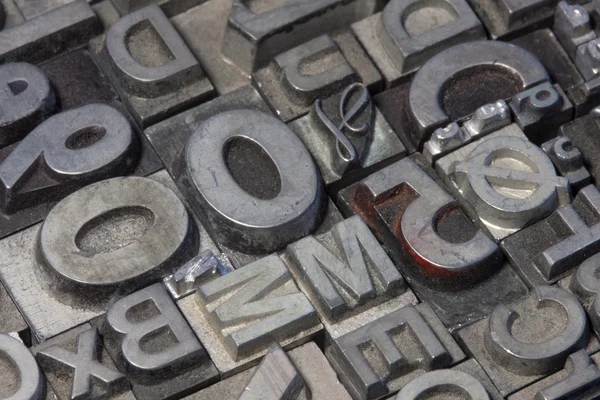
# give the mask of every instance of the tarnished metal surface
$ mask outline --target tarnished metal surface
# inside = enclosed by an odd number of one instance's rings
[[[600,394],[600,0],[0,0],[0,400],[214,400],[218,399],[385,400],[592,400]]]

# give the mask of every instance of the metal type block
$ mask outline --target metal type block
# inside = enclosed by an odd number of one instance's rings
[[[46,399],[45,395],[46,389],[46,382],[33,356],[25,345],[17,339],[5,334],[0,334],[0,395],[3,399],[18,400],[37,400]]]
[[[284,121],[288,122],[308,113],[312,104],[318,99],[322,101],[331,96],[343,90],[350,84],[361,80],[352,66],[345,58],[338,46],[329,35],[323,35],[276,56],[268,66],[255,72],[252,76],[253,82],[278,117]],[[363,82],[368,86],[369,82]]]
[[[469,6],[466,0],[448,0],[440,1],[418,0],[393,0],[388,2],[383,11],[353,24],[352,30],[384,76],[386,88],[394,86],[401,80],[417,70],[422,64],[434,55],[447,48],[461,43],[486,39],[486,35],[481,23]]]
[[[408,384],[412,379],[429,371],[442,368],[447,368],[463,360],[465,355],[443,326],[433,311],[426,303],[407,306],[374,321],[337,339],[327,341],[325,353],[343,383],[354,398],[362,400],[378,399],[393,393]]]
[[[589,257],[600,251],[600,192],[594,186],[589,185],[579,191],[572,204],[560,208],[545,219],[510,236],[502,241],[501,247],[511,264],[528,285],[532,286],[540,284],[553,283],[572,272],[575,267]]]
[[[508,400],[564,400],[568,399],[591,400],[600,397],[600,371],[595,363],[584,350],[579,350],[569,356],[563,369],[535,383],[508,397]]]
[[[320,225],[327,207],[325,192],[319,172],[308,151],[300,140],[285,124],[268,114],[253,110],[233,110],[219,113],[204,121],[191,135],[185,148],[183,172],[178,181],[194,209],[218,244],[244,253],[261,254],[279,250],[291,242],[312,232]]]
[[[228,273],[233,272],[234,268],[228,259],[224,254],[214,254],[211,249],[205,249],[197,256],[188,261],[171,275],[163,279],[165,286],[174,300],[178,300],[195,292],[200,285],[211,280]]]
[[[304,0],[295,0],[283,3],[278,0],[257,1],[233,0],[227,28],[224,35],[222,51],[224,56],[248,75],[265,66],[276,56],[321,35],[347,27],[352,23],[362,19],[381,9],[382,2],[375,0],[315,0],[308,2]]]
[[[511,394],[526,386],[562,369],[570,354],[583,348],[589,355],[599,349],[600,345],[594,336],[590,334],[586,313],[574,295],[556,286],[536,286],[530,296],[524,300],[509,306],[503,304],[496,307],[490,316],[458,331],[458,337],[465,347],[467,352],[477,360],[503,396]]]
[[[136,11],[148,5],[155,4],[159,5],[165,14],[170,18],[176,15],[184,12],[191,8],[209,0],[112,0],[112,2],[121,15],[123,16]]]
[[[27,345],[31,345],[31,335],[29,327],[18,309],[5,288],[0,281],[0,334],[4,334],[12,336],[21,340]]]
[[[200,286],[195,294],[179,300],[177,304],[208,351],[222,378],[225,378],[257,364],[273,342],[278,342],[283,347],[288,349],[305,342],[322,329],[315,310],[306,297],[297,287],[281,259],[276,255],[271,255],[226,275]]]
[[[197,230],[178,195],[165,185],[148,178],[128,177],[107,180],[90,185],[69,196],[54,207],[43,224],[31,227],[0,242],[0,277],[31,327],[36,339],[42,341],[102,314],[115,299],[150,283],[158,281],[197,254],[198,243]]]
[[[88,324],[84,324],[78,327],[63,333],[39,345],[32,347],[31,351],[36,358],[45,377],[59,400],[82,399],[103,399],[108,398],[118,400],[135,400],[125,375],[118,371],[114,363],[103,346],[97,329]]]
[[[548,81],[515,95],[510,102],[510,107],[514,115],[515,121],[525,134],[530,141],[539,146],[544,142],[549,139],[556,136],[559,126],[571,120],[574,112],[573,107],[568,98],[558,84],[552,85]]]
[[[46,13],[52,10],[65,5],[73,2],[75,0],[12,0],[18,8],[21,13],[26,20],[30,20],[36,17]]]
[[[0,80],[1,84],[0,95],[2,114],[0,118],[0,148],[5,147],[22,139],[40,123],[55,111],[56,103],[55,91],[52,87],[46,74],[36,66],[25,63],[9,63],[0,66]]]
[[[447,124],[467,117],[482,106],[502,99],[506,100],[526,89],[548,80],[549,76],[544,67],[534,55],[519,47],[505,42],[487,41],[476,41],[455,46],[445,50],[433,57],[423,65],[415,75],[409,87],[398,88],[384,97],[385,93],[381,95],[382,99],[376,103],[396,133],[400,135],[408,149],[420,148],[427,141],[434,130]],[[406,109],[403,113],[398,113],[398,109]]]
[[[477,109],[471,118],[463,123],[462,126],[454,122],[443,128],[439,128],[434,131],[431,139],[424,144],[423,151],[423,156],[433,165],[437,159],[469,143],[504,127],[511,123],[511,114],[508,106],[504,100],[498,100],[497,102],[485,105]]]
[[[210,0],[172,18],[171,22],[178,31],[194,55],[201,63],[203,68],[219,95],[223,95],[238,89],[250,83],[250,74],[243,71],[222,55],[222,45],[232,5],[233,0]]]
[[[414,379],[402,389],[394,399],[399,400],[433,400],[443,398],[447,398],[465,400],[502,400],[503,398],[493,384],[481,367],[475,360],[470,359],[457,365],[450,369],[440,369],[421,375]]]
[[[417,299],[407,286],[402,276],[368,227],[358,215],[338,223],[328,232],[314,237],[308,236],[288,246],[284,259],[299,286],[312,302],[329,335],[334,339],[361,327],[371,321],[409,304],[417,303]]]
[[[561,136],[565,136],[570,140],[573,147],[580,151],[583,157],[583,164],[588,170],[594,179],[600,179],[600,159],[598,155],[600,151],[600,123],[600,110],[593,111],[586,115],[580,117],[561,126],[559,132]]]
[[[551,214],[556,208],[569,204],[571,199],[569,182],[566,177],[557,176],[551,160],[541,149],[528,140],[516,124],[512,124],[481,139],[459,149],[436,161],[436,170],[449,187],[453,188],[472,218],[479,221],[481,226],[488,231],[493,238],[498,241]]]
[[[329,193],[335,194],[339,189],[364,177],[375,170],[406,156],[406,150],[402,143],[373,103],[367,88],[362,83],[355,83],[346,87],[343,92],[324,101],[317,99],[308,115],[289,123],[289,127],[298,135],[311,153],[320,171]]]
[[[575,109],[575,119],[584,116],[592,111],[600,102],[600,76],[576,86],[567,93]]]
[[[92,4],[92,8],[95,12],[102,23],[105,29],[105,30],[120,19],[120,16],[117,10],[111,1],[112,0],[100,0]]]
[[[484,24],[493,39],[504,38],[513,38],[518,35],[528,32],[541,27],[548,27],[552,25],[554,10],[559,0],[470,0],[470,4]]]
[[[2,182],[0,192],[4,198],[0,203],[0,237],[8,235],[42,220],[57,202],[72,192],[86,184],[120,174],[145,175],[153,172],[160,168],[160,162],[150,145],[135,125],[120,103],[114,101],[110,106],[102,104],[90,104],[57,114],[40,124],[21,141],[0,149],[0,173]],[[43,155],[45,162],[38,162]]]
[[[568,92],[577,85],[584,83],[584,80],[573,62],[569,57],[551,30],[546,28],[538,30],[511,40],[510,43],[521,47],[529,52],[539,59],[546,69],[552,81],[560,85],[563,90]]]
[[[571,59],[575,59],[578,46],[596,38],[596,33],[593,29],[589,13],[585,8],[577,4],[570,4],[565,1],[560,1],[557,5],[555,12],[554,19],[553,30],[558,40]]]
[[[129,295],[115,302],[106,313],[101,323],[101,329],[104,339],[104,345],[120,371],[126,375],[137,399],[149,400],[178,398],[192,393],[217,381],[218,371],[194,333],[161,283],[157,283]]]
[[[215,96],[214,88],[204,73],[201,66],[162,10],[157,5],[153,4],[129,14],[110,26],[105,35],[90,41],[90,48],[97,62],[106,73],[140,127],[145,128]]]
[[[296,398],[300,400],[322,399],[335,400],[351,400],[349,393],[339,381],[334,371],[321,351],[313,341],[286,352],[293,365],[302,376],[305,386]],[[238,373],[186,398],[185,400],[230,399],[234,399],[242,393],[247,383],[258,368],[254,367]]]
[[[586,81],[591,80],[600,76],[600,38],[597,38],[588,42],[578,46],[575,58],[575,64]]]
[[[572,144],[571,140],[565,136],[560,136],[542,144],[541,148],[549,157],[553,163],[556,169],[560,174],[568,179],[572,193],[576,194],[580,189],[588,185],[592,182],[592,178],[584,164],[584,159],[580,150]]]
[[[55,95],[58,109],[62,111],[93,103],[102,103],[109,104],[117,100],[117,94],[106,77],[94,62],[91,55],[86,49],[77,50],[56,58],[48,62],[41,64],[40,68],[44,73],[50,82]]]
[[[94,36],[102,32],[102,26],[94,12],[85,0],[77,0],[25,22],[0,32],[0,62],[4,63],[17,61],[22,62],[39,63],[67,51],[81,46],[89,41]]]
[[[525,296],[527,289],[514,272],[504,261],[498,246],[467,219],[455,200],[434,180],[435,174],[425,163],[422,157],[410,156],[373,174],[364,180],[341,191],[338,196],[338,203],[344,215],[359,214],[384,246],[405,278],[420,299],[429,302],[445,325],[452,328],[474,321],[488,314],[495,305]]]
[[[267,399],[280,400],[293,400],[298,398],[305,384],[303,377],[291,361],[284,350],[277,344],[273,344],[265,355],[241,393],[238,400],[256,400]]]

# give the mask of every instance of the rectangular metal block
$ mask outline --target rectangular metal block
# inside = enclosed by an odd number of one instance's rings
[[[475,226],[465,215],[454,198],[449,195],[437,176],[420,154],[416,153],[381,170],[339,192],[337,202],[344,216],[359,214],[385,247],[388,253],[419,299],[428,302],[449,330],[484,317],[497,304],[525,296],[527,288],[512,269],[504,260],[497,245]],[[434,220],[438,221],[434,227],[430,223]],[[458,259],[454,260],[449,255],[455,255]],[[450,270],[445,266],[454,265]]]
[[[368,93],[364,97],[368,102],[365,108],[353,115],[352,130],[342,123],[348,116],[340,114],[339,107],[344,103],[346,110],[363,100],[366,89],[363,85],[360,89],[356,88],[346,96],[339,93],[326,100],[319,103],[319,110],[322,116],[317,113],[316,105],[312,107],[308,115],[299,118],[289,123],[290,128],[300,137],[313,156],[330,195],[334,197],[338,190],[363,178],[369,174],[406,156],[406,149],[398,137],[374,104]],[[357,154],[354,161],[347,164],[338,150],[337,139],[339,134],[345,136],[351,143]],[[364,127],[359,133],[352,131]],[[341,126],[341,129],[332,129]],[[351,90],[351,85],[346,88]]]
[[[184,12],[193,7],[208,1],[209,0],[111,0],[121,15],[125,15],[151,4],[158,4],[168,17],[172,17],[176,15]]]
[[[40,168],[32,172],[31,183],[25,187],[33,191],[37,188],[43,188],[47,186],[56,186],[54,193],[46,201],[10,212],[4,212],[0,210],[0,239],[43,220],[58,201],[73,192],[73,188],[59,186],[61,182],[54,179],[42,169]],[[154,173],[162,167],[160,160],[151,145],[120,102],[115,100],[108,104],[123,114],[129,121],[139,143],[135,162],[127,171],[127,175],[144,176]],[[80,97],[79,88],[86,89],[86,85],[71,85],[62,80],[58,80],[56,92],[65,97],[58,97],[59,102],[63,98],[67,106],[78,107],[82,105],[77,103],[90,104],[84,96]],[[0,149],[0,164],[17,148],[20,142],[18,142]],[[99,92],[97,96],[108,97],[108,92]],[[85,72],[81,71],[81,79]],[[62,59],[58,57],[57,62]],[[49,71],[53,73],[50,66]]]
[[[466,0],[452,0],[444,4],[422,1],[395,2],[384,7],[383,11],[352,24],[352,31],[384,76],[385,85],[388,89],[409,78],[421,65],[434,55],[448,47],[473,40],[481,40],[486,38],[485,32],[481,23],[469,6]],[[447,9],[452,7],[452,13]]]
[[[202,68],[170,21],[160,8],[154,4],[126,15],[109,27],[106,33],[90,41],[89,48],[97,63],[107,75],[140,127],[145,128],[210,99],[216,95],[214,88]]]
[[[488,317],[457,331],[457,339],[466,352],[477,360],[502,395],[507,396],[531,384],[560,369],[571,352],[582,349],[590,355],[600,349],[600,344],[595,336],[591,335],[584,319],[580,319],[582,309],[574,296],[556,286],[539,286],[526,299],[497,307]],[[506,326],[509,313],[514,315],[519,315],[510,324],[510,329]],[[512,360],[509,354],[522,359],[520,363]],[[541,307],[539,302],[545,302],[549,306]]]
[[[75,0],[46,0],[42,1],[20,0],[13,0],[16,5],[25,19],[29,20],[48,12],[54,9],[65,5],[74,1]]]
[[[464,360],[465,355],[429,306],[425,303],[404,307],[390,314],[375,320],[360,328],[334,340],[327,337],[325,355],[354,399],[371,400],[383,398],[399,390],[417,376],[429,371],[441,368],[448,368]]]
[[[560,208],[548,217],[537,223],[523,229],[505,239],[501,243],[501,247],[506,257],[525,282],[530,286],[553,283],[572,273],[574,268],[587,258],[599,251],[600,237],[598,233],[600,217],[600,194],[594,186],[590,185],[581,189],[571,204]]]
[[[322,330],[322,326],[313,307],[304,294],[300,291],[280,258],[276,255],[271,255],[201,286],[195,295],[185,297],[177,302],[178,306],[198,337],[206,348],[223,379],[256,365],[267,351],[272,342],[276,340],[284,349],[290,349],[306,342]]]
[[[579,150],[582,154],[585,166],[596,181],[600,180],[600,159],[599,155],[600,149],[600,126],[596,114],[592,112],[587,115],[579,117],[561,126],[559,130],[560,135],[569,138],[573,146]]]
[[[37,224],[0,241],[0,279],[4,284],[30,326],[35,340],[42,342],[58,334],[101,315],[105,309],[95,307],[82,307],[78,305],[69,305],[60,301],[51,293],[51,289],[41,278],[38,268],[42,268],[36,256],[39,232],[42,224]],[[164,170],[149,177],[166,185],[181,198],[173,182]],[[206,231],[198,224],[200,248],[214,248]]]
[[[119,373],[112,359],[102,344],[96,328],[86,323],[77,327],[64,332],[41,344],[35,346],[30,349],[36,359],[50,386],[59,400],[67,400],[77,396],[86,396],[90,399],[108,398],[116,400],[136,400],[125,376]],[[94,379],[105,379],[102,385]]]
[[[409,304],[416,304],[418,300],[368,227],[357,215],[334,225],[330,231],[317,235],[308,236],[288,246],[283,258],[299,286],[313,304],[329,336],[335,339]]]
[[[339,381],[337,376],[322,352],[313,341],[286,352],[292,362],[304,379],[305,386],[295,399],[302,400],[321,399],[340,400],[351,400],[349,393]],[[233,399],[238,397],[243,391],[257,367],[252,367],[223,380],[184,399],[187,400],[224,399]]]
[[[509,42],[523,48],[537,57],[542,63],[548,72],[552,80],[560,85],[561,89],[567,92],[573,88],[584,83],[584,80],[576,67],[560,44],[551,30],[547,28],[541,29],[519,37]]]
[[[30,20],[0,32],[0,62],[4,63],[18,61],[22,62],[37,63],[44,61],[59,54],[87,43],[91,38],[102,32],[102,26],[94,12],[85,0],[77,0]]]
[[[25,19],[21,12],[14,2],[14,0],[0,0],[0,4],[3,8],[6,16],[4,25],[4,29],[5,29],[24,23]]]

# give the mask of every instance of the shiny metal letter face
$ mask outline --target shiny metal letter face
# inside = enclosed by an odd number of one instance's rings
[[[583,156],[580,150],[574,146],[569,138],[565,136],[560,136],[543,143],[541,147],[544,152],[548,155],[558,172],[563,176],[567,178],[573,194],[575,194],[582,188],[590,184],[593,179],[584,164]]]
[[[456,391],[465,396],[465,399],[476,400],[489,400],[490,398],[488,393],[484,386],[475,378],[465,372],[453,370],[444,369],[429,372],[414,379],[401,390],[395,398],[395,400],[426,400],[428,393],[434,393],[440,390],[446,392],[452,393]]]
[[[146,127],[213,96],[214,90],[196,59],[158,5],[152,4],[122,18],[108,29],[102,44],[102,39],[92,40],[91,45],[100,64],[107,72],[128,108],[141,127]]]
[[[414,131],[409,134],[416,145],[421,146],[433,130],[455,120],[463,117],[489,101],[494,101],[500,98],[511,97],[519,92],[532,86],[548,80],[549,77],[544,67],[537,58],[525,50],[509,43],[493,41],[479,41],[454,46],[438,54],[425,63],[413,78],[408,97],[408,104],[414,125]],[[477,90],[477,70],[489,73],[494,70],[492,77],[497,77],[501,85],[496,84],[495,99],[481,99],[483,104],[475,104],[470,111],[466,105],[478,100],[475,92],[470,100],[463,96],[460,100],[466,104],[458,106],[454,105],[453,110],[449,110],[451,105],[448,100],[449,91],[456,90],[460,85],[448,85],[452,80],[461,75],[472,74],[470,80],[461,79],[463,84],[472,83],[471,90]]]
[[[600,371],[596,365],[584,350],[579,350],[568,357],[564,369],[537,382],[508,397],[509,400],[551,400],[584,399],[589,399],[596,398],[600,393]]]
[[[0,62],[22,62],[39,63],[61,53],[80,46],[84,44],[94,36],[102,32],[102,27],[96,15],[86,0],[76,0],[52,10],[47,13],[0,32]]]
[[[596,38],[596,34],[592,28],[589,13],[583,6],[576,4],[570,4],[566,1],[560,1],[555,10],[553,30],[556,37],[571,59],[575,59],[577,48],[580,45]]]
[[[71,192],[91,182],[107,178],[118,173],[123,173],[132,164],[137,143],[129,121],[118,110],[103,104],[91,104],[58,114],[45,121],[27,135],[0,165],[0,208],[9,213],[48,201],[57,200],[57,189],[63,194]],[[38,166],[53,183],[37,186],[31,175]]]
[[[548,215],[557,208],[570,202],[570,191],[568,179],[557,176],[551,161],[543,151],[525,138],[522,133],[514,124],[452,153],[437,161],[436,168],[450,185],[454,185],[471,210],[473,219],[479,219],[497,241]]]
[[[328,343],[326,350],[326,355],[336,370],[342,381],[354,398],[363,400],[378,399],[403,387],[418,374],[436,369],[448,367],[464,358],[464,354],[437,318],[429,306],[424,303],[416,306],[408,306],[371,322],[364,326]]]
[[[0,383],[1,381],[0,393],[6,400],[42,400],[42,396],[44,389],[44,381],[40,370],[33,356],[25,345],[17,339],[4,334],[0,334],[0,362],[2,366],[0,368]]]
[[[600,217],[600,192],[593,185],[589,185],[579,191],[572,204],[560,208],[547,218],[510,236],[502,241],[501,245],[510,262],[527,281],[532,285],[555,282],[570,273],[574,267],[581,263],[587,258],[600,251],[600,225],[598,221]]]
[[[391,86],[401,78],[415,71],[430,58],[441,51],[454,45],[475,40],[484,40],[486,36],[482,25],[465,0],[391,0],[385,7],[382,12],[353,24],[352,29],[368,53],[373,58],[385,77],[387,87]]]
[[[600,254],[595,254],[584,261],[577,269],[575,273],[571,275],[568,287],[580,300],[586,306],[591,323],[594,330],[598,335],[600,331],[600,279],[598,278],[600,270]]]
[[[304,379],[282,348],[277,344],[273,344],[255,371],[252,377],[240,395],[239,400],[259,400],[263,399],[276,400],[292,400],[297,399],[304,385]]]
[[[591,338],[585,311],[575,296],[556,286],[536,286],[534,292],[525,300],[515,304],[513,308],[503,305],[497,306],[488,318],[462,329],[458,333],[460,338],[488,374],[500,392],[505,396],[562,368],[569,355],[575,351],[587,348],[590,353],[598,349],[598,343],[595,338]]]
[[[346,59],[338,46],[329,35],[322,35],[308,42],[302,44],[275,57],[268,67],[261,69],[252,75],[258,89],[271,107],[284,122],[288,122],[308,112],[312,104],[318,99],[324,99],[342,90],[348,85],[359,80],[358,74]]]
[[[354,216],[337,224],[327,233],[315,237],[309,236],[288,246],[287,257],[290,261],[290,265],[301,287],[305,290],[319,312],[330,336],[336,338],[360,326],[347,320],[357,314],[379,305],[389,300],[399,307],[417,301],[409,290],[403,300],[390,300],[408,291],[404,280],[373,234],[359,216]],[[390,303],[385,306],[394,309]]]
[[[74,329],[61,334],[40,345],[33,347],[32,351],[36,357],[47,379],[59,399],[91,399],[124,395],[118,399],[132,399],[133,395],[129,391],[129,385],[125,376],[117,370],[112,360],[102,345],[96,328],[92,328],[88,323]]]
[[[1,245],[0,276],[39,340],[43,341],[64,331],[100,315],[119,297],[159,280],[196,254],[198,248],[196,230],[182,202],[172,190],[153,179],[130,177],[112,179],[96,183],[79,190],[56,205],[43,223],[6,239]]]
[[[269,115],[251,110],[235,110],[218,114],[204,121],[191,136],[185,149],[185,185],[189,192],[188,198],[216,241],[236,250],[252,253],[266,253],[280,249],[289,243],[312,232],[319,223],[324,209],[324,189],[318,170],[305,146],[291,130],[280,121]],[[237,182],[228,166],[227,155],[228,148],[236,143],[242,145],[251,142],[265,153],[277,170],[279,184],[269,192],[275,195],[264,193],[252,195]],[[244,185],[248,187],[265,185],[265,182],[251,182]]]
[[[125,373],[131,382],[133,391],[137,398],[152,399],[166,398],[201,388],[217,380],[217,372],[202,346],[168,294],[161,283],[157,283],[119,300],[108,310],[102,327],[105,338],[105,345],[120,370]]]
[[[25,63],[10,63],[0,66],[0,149],[20,140],[55,110],[55,96],[48,79],[42,71],[33,65]]]
[[[271,255],[203,285],[199,287],[196,294],[180,300],[178,304],[207,349],[222,376],[229,376],[241,369],[246,365],[262,356],[274,340],[283,346],[288,347],[320,330],[321,326],[314,308],[303,293],[299,291],[281,259],[275,255]]]

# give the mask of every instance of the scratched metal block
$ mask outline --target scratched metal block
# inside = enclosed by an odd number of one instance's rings
[[[183,397],[218,381],[218,372],[206,351],[167,292],[162,283],[156,283],[120,299],[111,306],[103,317],[95,321],[103,336],[103,343],[121,373],[125,374],[137,399],[159,400]]]
[[[439,159],[435,164],[436,170],[474,220],[498,242],[504,238],[549,215],[557,208],[570,203],[570,187],[567,179],[557,174],[550,158],[538,147],[529,141],[517,124],[511,124],[481,139],[471,143]]]
[[[286,352],[288,357],[304,380],[304,386],[301,391],[294,399],[301,400],[321,399],[338,400],[351,400],[349,393],[339,381],[334,371],[321,351],[313,341]],[[223,380],[186,398],[186,400],[225,399],[237,399],[242,393],[258,367],[252,367]],[[264,390],[260,390],[254,394],[260,396],[265,394]]]
[[[362,327],[336,339],[327,338],[325,354],[343,383],[354,398],[362,400],[373,400],[383,398],[397,391],[409,383],[412,379],[429,371],[449,367],[462,361],[466,356],[426,303],[422,303],[415,306],[409,305],[383,317],[372,321]]]
[[[20,340],[8,335],[0,334],[0,383],[0,396],[5,399],[25,399],[48,400],[58,400],[42,373],[34,357],[29,350]]]
[[[598,232],[600,217],[600,193],[593,184],[581,189],[571,204],[560,208],[547,218],[512,235],[502,241],[501,247],[511,264],[529,286],[553,283],[572,273],[574,268],[587,258],[597,253],[600,249],[600,237]]]
[[[410,74],[415,72],[427,59],[447,48],[460,43],[487,39],[482,24],[469,6],[466,0],[452,0],[441,2],[432,2],[425,0],[392,0],[378,13],[353,24],[352,30],[384,76],[385,84],[388,89],[399,82],[407,79]]]
[[[45,377],[59,400],[69,400],[75,398],[97,399],[108,398],[118,400],[131,400],[135,399],[125,375],[119,372],[102,343],[98,330],[87,323],[60,334],[43,343],[30,348],[35,357]]]
[[[201,66],[162,10],[155,3],[125,16],[110,26],[105,34],[90,41],[89,47],[97,62],[106,73],[139,126],[144,128],[214,97],[215,91]]]
[[[41,221],[58,201],[86,184],[121,174],[143,176],[154,172],[161,168],[160,161],[152,148],[120,102],[114,101],[107,105],[100,103],[83,105],[52,116],[44,115],[45,121],[38,125],[39,119],[31,120],[32,114],[23,113],[32,107],[32,97],[27,97],[24,92],[9,96],[11,107],[5,117],[16,122],[10,126],[21,124],[23,129],[11,131],[11,135],[20,133],[0,149],[0,185],[3,199],[0,203],[0,238]],[[61,85],[59,91],[68,106],[87,101],[78,92]],[[58,173],[52,158],[71,164]],[[37,163],[35,157],[43,153],[46,163]],[[53,139],[41,144],[39,137],[48,137]],[[69,85],[64,80],[56,80],[57,84]],[[32,156],[22,156],[31,150]],[[5,69],[17,64],[6,64]],[[26,174],[22,169],[30,166]]]
[[[289,122],[308,113],[312,104],[318,99],[322,101],[338,93],[342,92],[347,85],[357,82],[361,82],[368,88],[376,87],[381,80],[381,75],[372,68],[371,61],[365,57],[359,58],[347,58],[341,46],[339,36],[337,41],[329,35],[322,35],[276,56],[272,60],[269,65],[253,73],[252,78],[254,84],[273,110],[275,114],[285,122]],[[353,40],[351,36],[340,37],[347,42]],[[366,68],[369,72],[365,73]]]
[[[159,281],[196,254],[199,248],[210,248],[206,232],[191,220],[173,184],[164,171],[153,175],[153,179],[136,177],[118,178],[100,182],[82,189],[56,205],[43,224],[36,225],[0,241],[0,278],[30,325],[35,338],[41,342],[102,314],[114,300],[142,286]],[[123,258],[135,260],[124,264]]]
[[[0,32],[0,62],[6,63],[15,61],[36,63],[44,61],[72,49],[82,46],[93,37],[102,32],[102,26],[95,13],[85,0],[76,0],[65,5],[54,9],[47,13]]]
[[[465,347],[467,352],[478,361],[503,396],[507,396],[549,375],[562,369],[570,354],[582,349],[591,355],[600,348],[600,343],[591,332],[585,311],[574,295],[556,286],[536,286],[530,296],[520,302],[497,306],[488,317],[458,331],[458,339]]]
[[[145,133],[157,151],[167,169],[191,203],[194,211],[206,227],[222,252],[227,255],[235,267],[246,265],[276,251],[282,250],[287,244],[313,231],[324,231],[343,218],[335,206],[325,194],[317,168],[303,144],[288,127],[268,114],[268,108],[255,89],[244,87],[147,129]],[[245,136],[253,139],[260,147],[239,138],[237,127],[250,124],[254,129],[246,131]],[[206,199],[227,191],[231,192],[218,201]],[[292,215],[302,215],[294,229],[290,229],[293,219]],[[297,190],[292,204],[290,197],[279,192],[287,193],[291,189]],[[295,187],[280,184],[289,178]],[[256,207],[252,212],[239,204]],[[247,232],[241,236],[235,230]],[[214,216],[219,218],[220,223],[215,223]],[[249,224],[248,217],[255,221]],[[243,225],[240,218],[247,220]],[[198,163],[206,165],[199,168]],[[274,221],[271,225],[266,219]]]
[[[339,192],[338,204],[344,216],[360,215],[385,247],[388,253],[419,298],[428,302],[445,325],[451,329],[484,317],[498,304],[525,296],[527,288],[503,258],[499,247],[467,218],[455,199],[447,193],[442,184],[419,153],[399,161],[371,175],[365,179]]]
[[[493,39],[503,38],[501,39],[513,38],[524,33],[540,28],[548,27],[552,26],[555,6],[559,2],[556,0],[470,0],[471,5],[484,24]]]
[[[534,398],[541,398],[547,400],[569,399],[568,398],[587,400],[597,398],[600,394],[600,371],[597,366],[600,358],[598,353],[591,357],[583,350],[579,350],[569,356],[563,369],[509,396],[507,400],[528,400]]]
[[[313,307],[305,295],[299,290],[282,260],[276,255],[271,255],[200,286],[195,294],[179,300],[177,304],[208,352],[223,379],[259,363],[261,357],[265,355],[272,342],[278,342],[284,349],[290,349],[306,342],[322,330],[322,326]]]
[[[358,215],[335,224],[330,231],[317,236],[309,236],[289,245],[285,253],[284,258],[297,283],[315,307],[328,334],[334,339],[361,327],[371,321],[410,304],[418,303],[416,297],[368,227]]]
[[[357,181],[375,170],[406,156],[406,150],[398,137],[372,102],[368,89],[360,83],[348,85],[343,92],[323,101],[319,99],[315,102],[308,115],[292,121],[289,126],[301,139],[311,153],[320,171],[329,193],[333,196],[339,189]]]

